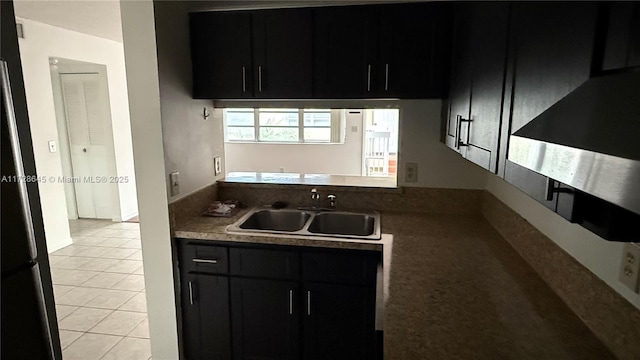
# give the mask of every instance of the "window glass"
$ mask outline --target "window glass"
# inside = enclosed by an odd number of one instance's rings
[[[304,128],[304,140],[310,142],[331,142],[331,128]]]
[[[260,126],[259,141],[272,142],[298,142],[299,138],[298,128],[268,127],[264,127]]]

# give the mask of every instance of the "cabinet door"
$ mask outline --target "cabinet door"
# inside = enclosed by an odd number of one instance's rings
[[[459,5],[455,7],[454,18],[453,44],[450,87],[449,94],[449,114],[446,127],[445,138],[445,142],[447,146],[456,151],[460,151],[458,146],[460,129],[464,123],[459,122],[463,119],[469,119],[471,91],[471,82],[470,45],[469,41],[470,35],[470,30],[469,26],[472,15],[469,6]]]
[[[234,359],[239,360],[258,359],[271,360],[300,359],[299,341],[300,337],[299,296],[299,285],[295,282],[275,281],[232,277],[231,282],[231,287],[233,350]]]
[[[604,70],[611,70],[631,67],[640,66],[640,4],[637,2],[613,2],[605,4],[609,7],[608,26],[606,36],[605,48],[602,66]]]
[[[494,173],[497,171],[499,140],[502,114],[503,94],[505,80],[509,13],[509,3],[503,2],[477,3],[472,5],[472,15],[469,20],[469,62],[471,69],[471,93],[470,116],[471,122],[466,122],[461,126],[462,134],[463,150],[465,158]]]
[[[315,21],[314,28],[314,98],[366,98],[374,96],[376,87],[375,74],[378,70],[375,61],[378,40],[377,31],[377,14],[376,7],[364,6],[337,7],[319,8],[314,10]]]
[[[597,19],[597,2],[523,2],[514,4],[514,13],[512,25],[516,34],[516,45],[513,99],[513,109],[511,119],[511,133],[515,132],[586,81],[590,75]]]
[[[191,18],[191,51],[193,70],[193,76],[194,98],[207,98],[226,99],[253,97],[251,33],[251,14],[247,12],[239,12],[203,12],[190,14]]]
[[[446,96],[449,63],[450,43],[450,8],[441,4],[423,4],[386,5],[380,8],[380,19],[381,29],[379,35],[380,42],[379,57],[376,68],[376,92],[381,97],[414,98],[440,98]]]
[[[253,19],[254,69],[254,93],[256,98],[310,98],[312,93],[312,14],[310,9],[278,9],[254,12]]]
[[[187,359],[231,359],[231,333],[229,311],[229,278],[222,276],[200,275],[186,274],[182,279],[182,312],[184,352]]]
[[[304,360],[319,360],[330,359],[334,360],[369,359],[375,359],[375,288],[357,286],[315,283],[305,283],[304,293]]]
[[[504,132],[507,136],[514,133],[587,80],[590,76],[597,18],[597,3],[581,2],[523,2],[513,4],[512,28],[515,33],[513,37],[514,66],[510,123],[502,126],[509,126],[509,131]],[[534,172],[507,162],[507,166],[511,168],[505,171],[505,180],[515,185],[534,198],[539,199],[538,189],[544,189],[546,178]],[[542,202],[549,207],[555,206],[555,202],[549,204]],[[536,189],[534,193],[526,189]]]

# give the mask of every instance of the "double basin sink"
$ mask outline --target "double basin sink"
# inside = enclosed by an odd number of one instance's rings
[[[284,234],[302,236],[316,236],[345,238],[369,240],[377,240],[381,239],[380,226],[380,216],[377,212],[365,213],[334,211],[318,211],[287,209],[275,209],[262,207],[254,209],[226,229],[230,233],[253,233]]]

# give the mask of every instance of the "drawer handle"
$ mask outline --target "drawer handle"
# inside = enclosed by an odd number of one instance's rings
[[[205,259],[193,258],[192,261],[196,263],[214,264],[217,264],[218,262],[218,260],[216,259]]]
[[[311,315],[311,291],[307,291],[307,315]]]
[[[289,314],[292,315],[293,313],[293,290],[289,290]]]

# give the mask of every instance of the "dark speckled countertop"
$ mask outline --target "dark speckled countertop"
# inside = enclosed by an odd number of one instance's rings
[[[225,232],[226,226],[242,216],[242,212],[232,218],[191,217],[176,221],[174,229],[176,238],[206,239],[277,244],[383,250],[386,276],[385,283],[384,351],[386,360],[397,359],[615,359],[614,355],[596,338],[586,326],[483,217],[469,215],[441,215],[393,212],[383,212],[381,217],[383,234],[383,240],[378,242],[364,241],[309,240],[271,236],[254,236],[232,235]]]

